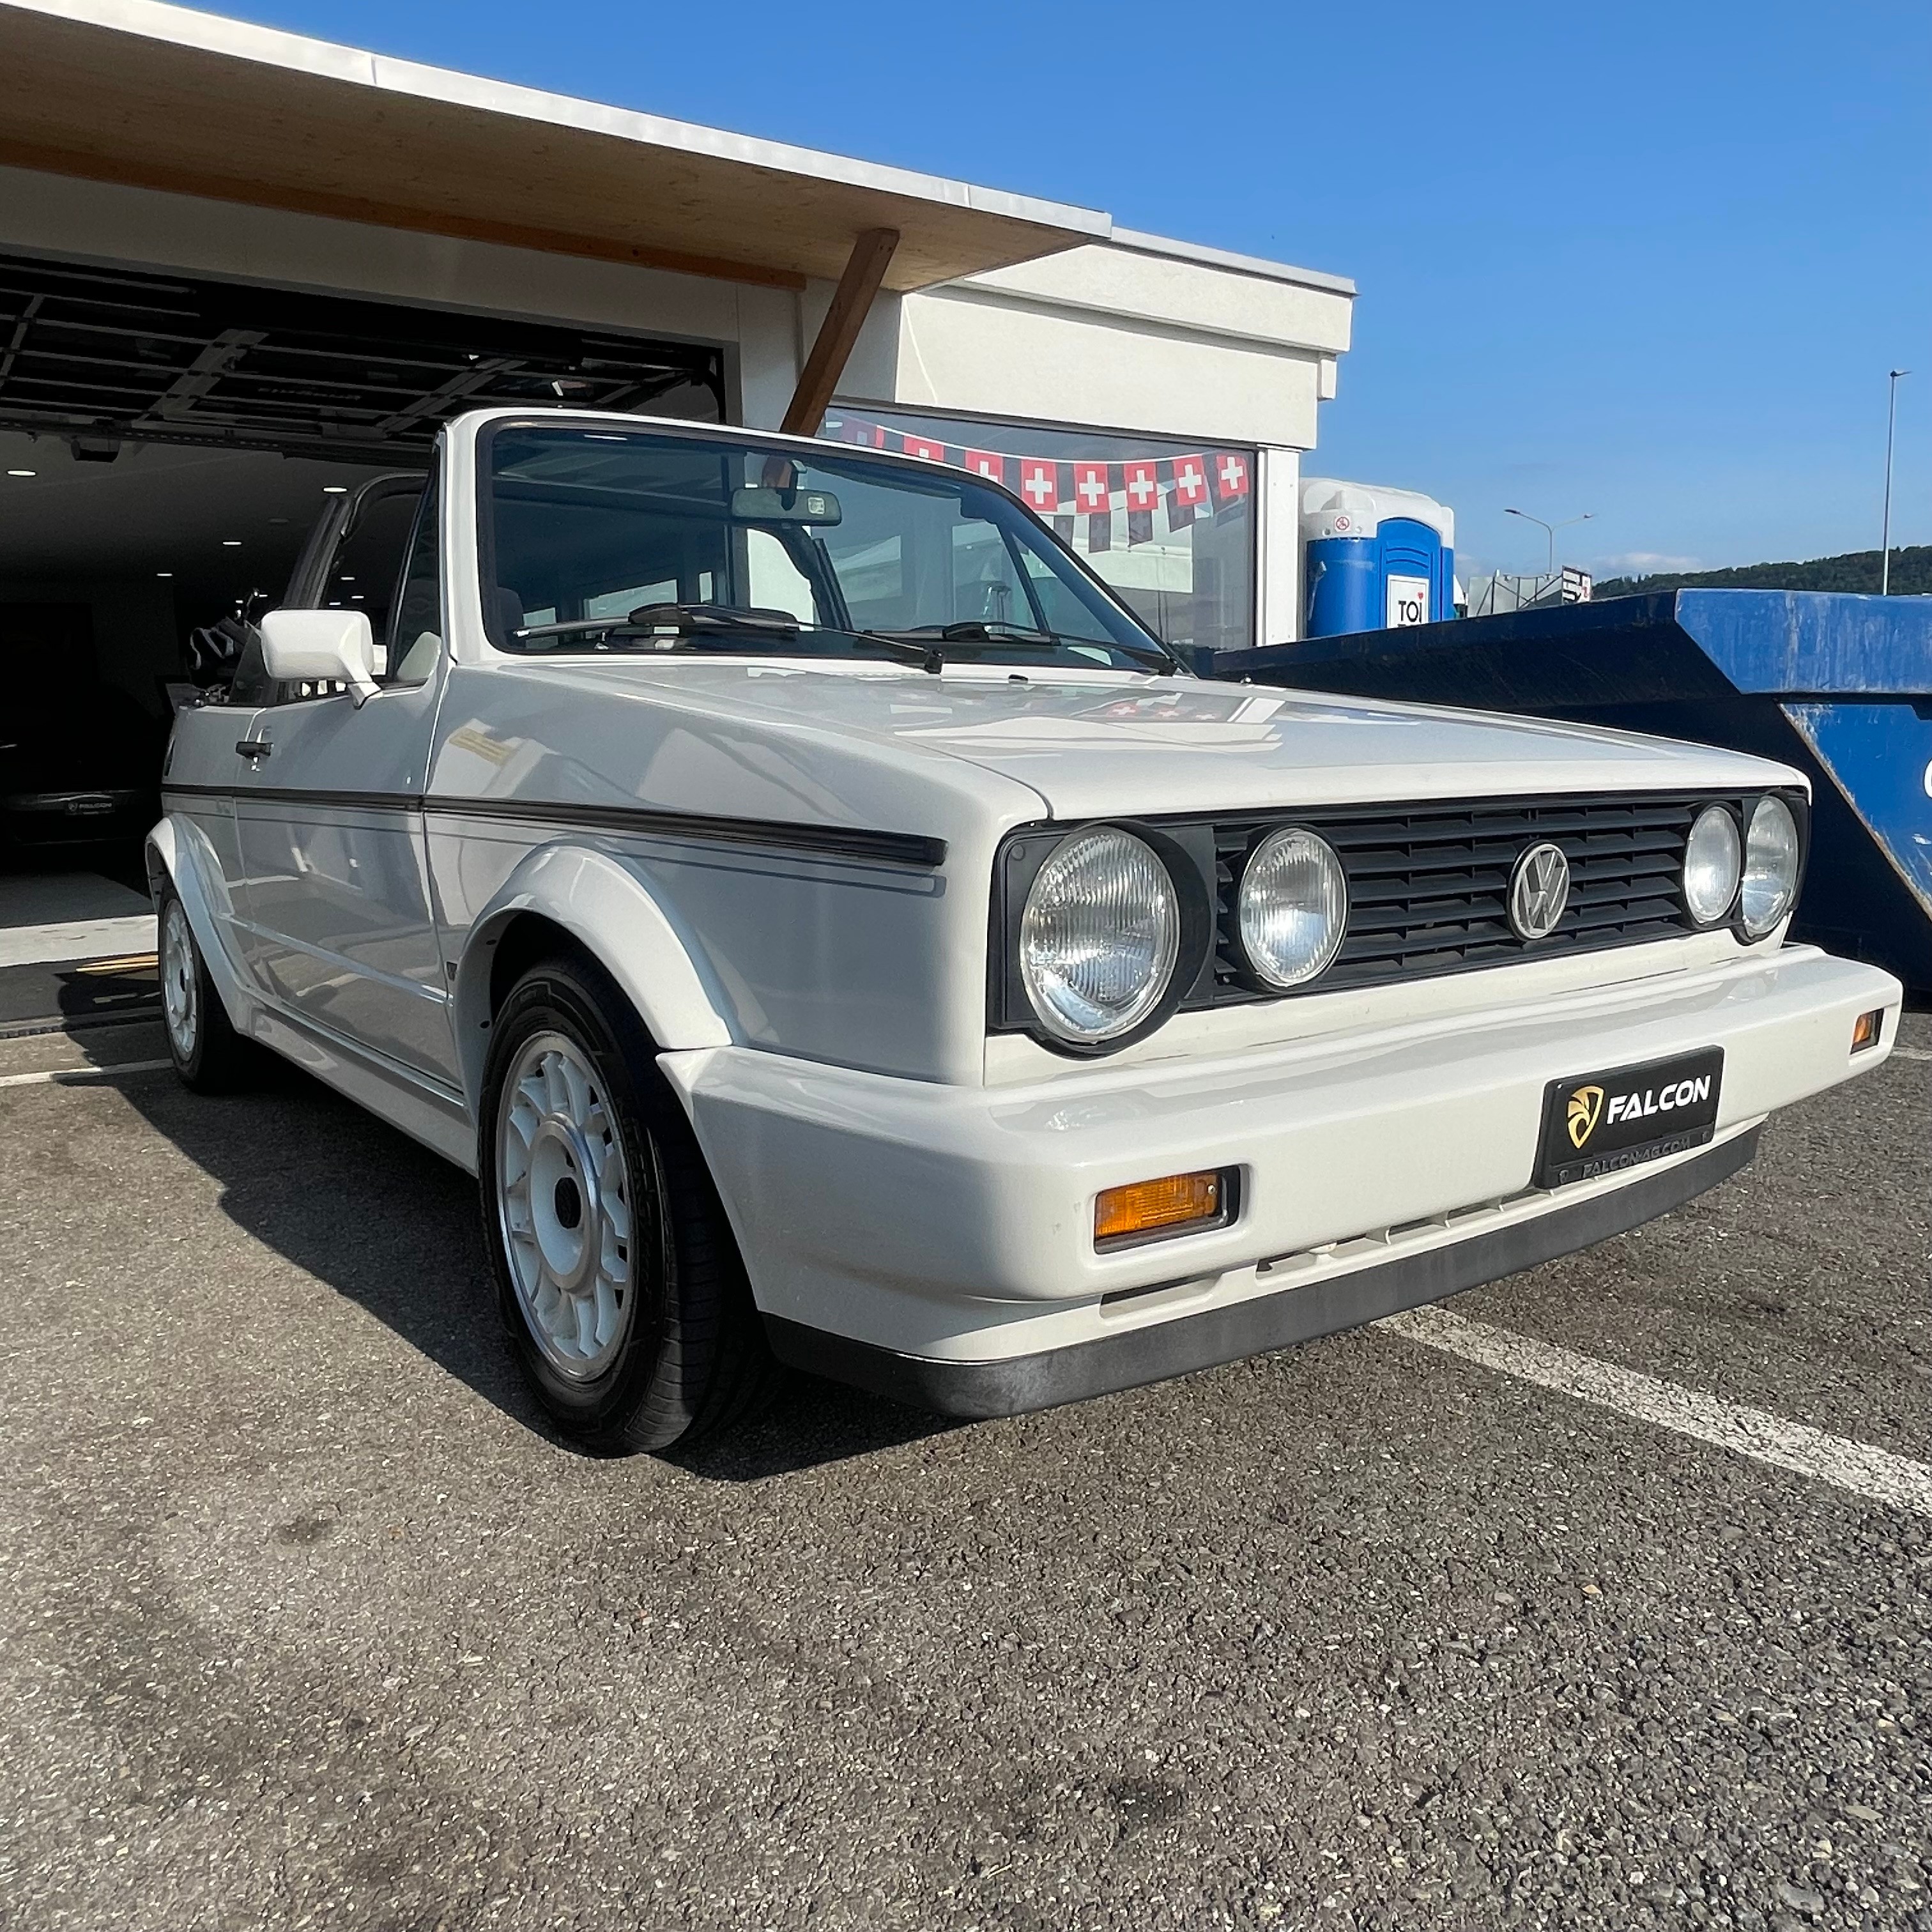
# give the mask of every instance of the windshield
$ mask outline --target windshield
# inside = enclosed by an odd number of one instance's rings
[[[1017,502],[972,476],[935,466],[931,472],[841,452],[777,451],[665,434],[555,424],[508,424],[487,434],[483,447],[482,569],[487,630],[497,649],[527,654],[724,648],[752,653],[907,659],[908,643],[950,659],[1142,670],[1168,668],[1166,652]]]

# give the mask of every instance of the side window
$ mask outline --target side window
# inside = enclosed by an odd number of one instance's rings
[[[442,647],[444,630],[440,571],[440,468],[432,475],[421,499],[392,609],[387,642],[387,673],[382,682],[390,686],[422,683],[430,676]]]

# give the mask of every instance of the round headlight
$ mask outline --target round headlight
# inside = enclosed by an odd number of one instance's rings
[[[1746,839],[1740,910],[1747,933],[1754,938],[1762,936],[1790,910],[1796,892],[1799,862],[1799,838],[1793,814],[1781,799],[1768,795],[1759,800],[1752,814]]]
[[[1728,914],[1738,890],[1742,859],[1741,841],[1736,820],[1724,806],[1714,805],[1706,807],[1694,821],[1686,847],[1683,878],[1685,900],[1692,919],[1700,926],[1712,926]]]
[[[1130,1032],[1160,1003],[1173,974],[1180,944],[1180,909],[1174,884],[1165,865],[1144,841],[1116,828],[1100,827],[1065,839],[1042,866],[1028,894],[1019,929],[1019,962],[1022,983],[1036,1015],[1048,1033],[1070,1042],[1093,1044]]]
[[[1270,835],[1256,850],[1243,871],[1237,915],[1242,947],[1256,974],[1270,986],[1284,990],[1306,983],[1322,974],[1334,961],[1346,935],[1348,905],[1347,884],[1340,862],[1326,842],[1300,828],[1284,828]]]

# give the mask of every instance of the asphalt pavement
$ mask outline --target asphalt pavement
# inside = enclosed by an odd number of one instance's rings
[[[13,1076],[161,1056],[157,1033],[139,1025],[0,1042],[0,1920],[13,1932],[158,1928],[903,1928],[1082,1932],[1096,1928],[1932,1928],[1932,1517],[1381,1329],[1032,1418],[958,1428],[803,1380],[740,1436],[673,1460],[587,1459],[545,1431],[496,1338],[470,1181],[292,1072],[244,1097],[200,1099],[160,1071],[20,1082]],[[1932,1475],[1932,1016],[1912,1016],[1904,1058],[1774,1123],[1751,1169],[1659,1225],[1455,1301],[1462,1319],[1874,1450]]]

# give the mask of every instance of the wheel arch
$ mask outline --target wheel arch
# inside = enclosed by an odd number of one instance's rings
[[[495,1013],[523,970],[548,952],[564,946],[586,953],[616,984],[661,1052],[727,1045],[732,1041],[727,1001],[694,942],[645,880],[619,856],[595,848],[560,843],[527,854],[472,923],[458,962],[451,1012],[465,1090],[478,1118],[490,1029]]]

